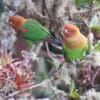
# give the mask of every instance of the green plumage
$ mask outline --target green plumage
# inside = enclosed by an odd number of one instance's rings
[[[25,29],[28,31],[26,32],[21,32],[20,34],[25,40],[26,38],[26,42],[27,40],[30,45],[32,41],[33,44],[33,42],[37,42],[45,40],[50,34],[50,32],[43,26],[37,21],[33,19],[27,19],[23,25],[21,26],[21,30]]]
[[[70,61],[78,59],[85,55],[86,48],[82,48],[74,49],[75,50],[68,48],[63,42],[63,53],[66,60]]]

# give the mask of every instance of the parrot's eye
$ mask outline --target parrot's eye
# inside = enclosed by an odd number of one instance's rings
[[[15,21],[12,23],[15,25],[18,23]]]
[[[74,32],[71,30],[66,30],[68,29],[64,30],[65,33]]]

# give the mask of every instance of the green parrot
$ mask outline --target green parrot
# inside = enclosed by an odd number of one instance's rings
[[[48,30],[49,29],[47,29],[43,26],[37,21],[34,19],[25,19],[24,17],[17,15],[15,16],[11,16],[9,19],[9,23],[18,33],[18,34],[26,40],[29,45],[30,43],[30,46],[34,44],[32,43],[36,43],[42,41],[43,41],[48,38],[49,38],[51,34]]]
[[[82,34],[77,26],[72,24],[66,24],[68,25],[64,25],[64,31],[62,35],[62,44],[64,56],[67,61],[71,61],[76,60],[84,56],[85,53],[88,47],[88,42],[86,37]]]

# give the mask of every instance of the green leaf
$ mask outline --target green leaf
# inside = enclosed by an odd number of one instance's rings
[[[91,50],[92,52],[93,47],[93,43],[94,37],[93,33],[90,32],[88,36],[88,45],[86,49],[86,53],[89,54],[90,54]]]
[[[79,100],[80,98],[80,96],[78,92],[78,89],[76,89],[75,82],[72,77],[70,88],[69,86],[70,91],[69,96],[69,97],[75,100]]]
[[[98,15],[97,14],[95,15],[91,18],[89,26],[91,29],[100,30],[100,19]]]
[[[76,5],[79,6],[84,6],[85,5],[93,2],[93,0],[75,0]]]
[[[95,3],[96,7],[100,7],[100,0],[95,0],[98,2]]]
[[[74,80],[72,78],[70,88],[70,93],[74,91],[76,87],[75,86]]]
[[[68,95],[75,100],[79,100],[80,98],[80,96],[77,89],[75,90]]]
[[[93,51],[99,51],[100,53],[100,41],[98,41],[95,45]]]

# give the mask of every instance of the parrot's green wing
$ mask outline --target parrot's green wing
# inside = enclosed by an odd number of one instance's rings
[[[76,49],[73,50],[69,48],[64,44],[63,45],[63,53],[66,60],[70,61],[78,59],[85,55],[86,48],[82,48]]]
[[[22,25],[21,30],[25,30],[24,29],[28,31],[24,32],[21,32],[20,35],[24,38],[30,40],[34,42],[35,41],[41,41],[46,39],[51,33],[37,21],[33,19],[27,19],[25,23]]]

